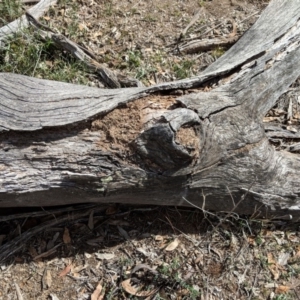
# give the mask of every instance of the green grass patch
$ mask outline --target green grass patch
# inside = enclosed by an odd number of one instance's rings
[[[183,60],[182,62],[174,64],[173,67],[173,71],[178,79],[182,79],[186,78],[190,76],[192,76],[192,68],[194,64],[194,61],[192,60],[190,60],[186,59],[188,60]]]
[[[88,84],[87,71],[85,65],[74,58],[69,54],[56,47],[51,40],[42,41],[34,35],[34,32],[30,29],[18,34],[13,37],[9,38],[5,46],[0,51],[0,72],[11,72],[46,79],[82,84]]]
[[[22,5],[21,1],[17,0],[4,0],[0,1],[0,28],[8,23],[13,21],[22,15]]]

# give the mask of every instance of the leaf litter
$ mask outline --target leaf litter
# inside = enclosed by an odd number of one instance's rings
[[[123,299],[128,296],[155,299],[159,296],[168,299],[201,299],[206,296],[215,299],[232,299],[231,295],[236,295],[236,299],[267,299],[271,294],[292,297],[299,292],[299,271],[300,254],[298,225],[285,222],[266,222],[228,216],[228,223],[223,216],[217,214],[208,216],[195,209],[152,207],[152,210],[127,206],[119,206],[115,214],[106,215],[104,207],[98,210],[94,207],[94,220],[101,220],[101,227],[96,222],[93,230],[83,237],[78,231],[78,224],[88,224],[90,219],[90,209],[80,221],[70,217],[68,221],[53,228],[49,228],[40,234],[26,241],[21,251],[1,263],[0,280],[2,299],[6,293],[16,296],[16,286],[11,284],[13,279],[18,285],[23,297],[35,297],[39,299],[47,299],[53,295],[60,299],[90,299],[110,299]],[[56,251],[48,256],[43,256],[38,260],[33,260],[30,249],[34,248],[37,255],[43,254],[41,247],[42,241],[52,240],[57,231],[62,233],[55,241]],[[128,222],[124,228],[129,238],[124,238],[122,230],[108,220]],[[88,240],[101,235],[102,239],[98,246],[85,244],[83,239]],[[72,247],[64,242],[65,227],[69,229],[69,233],[72,238]],[[56,212],[52,211],[51,215],[61,214],[59,207]],[[43,218],[48,218],[48,214],[39,220],[43,224]],[[41,289],[34,288],[38,282]],[[222,218],[222,225],[218,226]]]

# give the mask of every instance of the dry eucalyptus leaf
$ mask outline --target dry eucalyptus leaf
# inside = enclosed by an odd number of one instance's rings
[[[273,282],[269,283],[268,283],[263,286],[266,288],[268,288],[273,289],[278,287],[278,284],[277,284]]]
[[[140,264],[136,265],[132,270],[131,273],[132,274],[140,270],[141,269],[147,270],[151,272],[156,275],[158,275],[158,272],[154,269],[149,266],[150,265],[144,264]]]
[[[92,239],[86,241],[87,244],[93,246],[99,246],[99,243],[103,242],[104,238],[103,236],[99,236],[99,237]]]
[[[264,123],[275,121],[278,121],[280,119],[277,117],[264,117],[263,120]]]
[[[172,242],[168,244],[168,246],[164,249],[167,251],[172,251],[176,249],[179,244],[179,241],[176,237]]]
[[[299,243],[300,242],[300,238],[299,238],[297,233],[295,232],[288,232],[290,233],[286,233],[286,235],[289,241],[296,243]]]
[[[151,254],[147,252],[144,248],[140,247],[135,249],[137,250],[135,251],[139,251],[138,252],[143,254],[144,256],[148,256]]]
[[[163,241],[164,238],[162,237],[164,236],[158,235],[155,236],[155,241]]]
[[[278,294],[283,294],[289,292],[289,291],[291,288],[290,286],[280,285],[276,288],[275,292]]]
[[[64,277],[65,276],[71,271],[72,265],[68,265],[59,273],[59,277]]]
[[[287,264],[290,257],[290,254],[285,252],[284,253],[280,253],[278,257],[278,264],[282,266],[288,265]]]
[[[50,288],[52,284],[52,279],[51,272],[52,271],[48,270],[46,272],[46,278],[45,278],[47,286],[49,287],[47,288]]]
[[[238,241],[237,237],[233,234],[231,234],[230,246],[231,250],[235,250],[233,251],[237,250],[238,246]]]
[[[92,294],[91,296],[91,300],[98,300],[103,299],[103,296],[100,295],[102,291],[102,284],[103,283],[99,282],[96,288]]]
[[[42,285],[43,289],[48,289],[50,288],[52,284],[52,280],[51,271],[47,269],[45,269],[42,279]]]
[[[204,259],[204,255],[203,254],[199,254],[196,258],[195,260],[195,264],[196,264],[200,263],[198,264],[203,265]]]
[[[95,253],[96,258],[102,260],[104,259],[109,260],[114,258],[115,256],[115,254],[111,253]]]
[[[71,243],[71,239],[68,228],[66,227],[65,226],[63,237],[63,241],[65,244],[69,244]]]
[[[125,231],[122,227],[118,226],[117,227],[118,229],[121,236],[122,236],[127,240],[131,239],[130,238],[127,232],[128,231]]]
[[[87,268],[89,266],[86,264],[82,266],[79,266],[73,269],[74,274],[75,273],[78,273]]]
[[[137,288],[131,285],[131,280],[130,278],[128,279],[123,281],[121,284],[124,290],[128,293],[135,296],[140,297],[148,297],[155,294],[158,290],[159,289],[155,289],[151,291],[141,291],[140,288]]]
[[[78,29],[81,31],[88,30],[88,29],[85,23],[79,23],[78,25]]]
[[[268,261],[268,267],[274,278],[274,280],[277,280],[278,279],[280,275],[278,265],[274,258],[273,254],[272,253],[268,253],[267,255]]]

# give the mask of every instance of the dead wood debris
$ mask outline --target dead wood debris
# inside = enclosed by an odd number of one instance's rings
[[[59,33],[55,33],[53,30],[37,21],[29,12],[26,12],[26,16],[28,21],[36,30],[37,34],[39,34],[43,40],[49,39],[53,41],[55,45],[65,50],[84,63],[93,71],[97,73],[101,78],[102,82],[109,88],[134,87],[139,87],[144,85],[137,80],[133,78],[128,78],[118,73],[107,68],[103,65],[99,63],[95,60],[95,55],[89,50],[83,47],[72,41],[63,35]]]
[[[276,106],[272,108],[264,118],[264,121],[266,134],[271,142],[275,145],[276,149],[280,150],[284,150],[296,153],[299,153],[300,149],[300,98],[299,93],[300,79],[298,78],[295,83],[291,86],[289,90],[278,99]]]
[[[207,51],[218,48],[226,48],[232,45],[238,40],[237,31],[237,26],[235,22],[236,21],[230,20],[232,24],[232,32],[226,37],[222,36],[218,38],[207,39],[203,38],[199,39],[200,38],[196,38],[192,40],[184,42],[177,46],[178,51],[183,54],[199,53],[200,52]]]

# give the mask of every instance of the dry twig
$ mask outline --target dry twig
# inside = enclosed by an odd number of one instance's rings
[[[30,13],[26,12],[26,16],[31,25],[35,28],[38,34],[44,39],[49,39],[53,41],[57,47],[62,48],[87,65],[87,67],[98,74],[101,78],[103,82],[107,87],[111,88],[132,87],[137,86],[139,87],[144,85],[136,79],[122,76],[122,75],[107,68],[103,65],[99,63],[95,60],[95,56],[87,49],[83,47],[72,41],[63,35],[55,32],[50,28],[42,24],[35,19]]]

